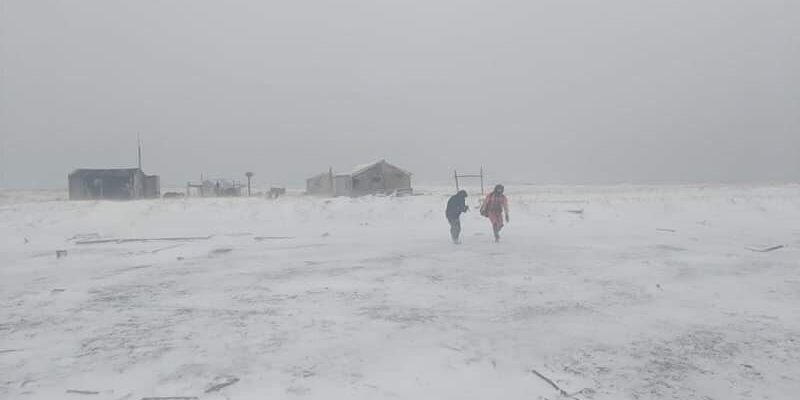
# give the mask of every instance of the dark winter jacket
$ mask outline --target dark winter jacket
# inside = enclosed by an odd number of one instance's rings
[[[450,198],[447,204],[446,213],[446,217],[449,219],[455,219],[460,217],[460,214],[467,211],[466,200],[466,193],[459,192],[451,197]]]

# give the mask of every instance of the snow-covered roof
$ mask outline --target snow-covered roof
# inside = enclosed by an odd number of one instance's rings
[[[351,175],[355,175],[363,172],[373,167],[374,166],[379,164],[385,162],[385,160],[377,160],[379,161],[370,162],[372,163],[361,164],[353,168],[349,173]]]
[[[351,175],[358,175],[375,166],[383,163],[391,166],[409,175],[413,175],[409,171],[405,170],[387,162],[387,161],[383,159],[377,161],[366,164],[363,164],[356,167],[348,174]]]
[[[141,170],[138,168],[80,168],[74,170],[73,173],[84,173],[105,172],[135,172]]]
[[[144,172],[137,168],[120,168],[106,169],[84,168],[76,169],[68,175],[73,176],[123,176],[140,173],[144,175]]]
[[[323,172],[315,175],[307,179],[308,180],[312,180],[329,177],[331,173],[327,172]]]

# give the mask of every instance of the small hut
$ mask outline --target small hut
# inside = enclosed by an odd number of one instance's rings
[[[358,167],[349,174],[350,178],[350,196],[358,196],[380,194],[408,194],[412,193],[411,182],[412,173],[388,163],[384,159],[376,162]]]
[[[129,168],[127,169],[78,169],[69,174],[68,178],[69,184],[69,196],[71,200],[107,199],[112,200],[128,200],[160,197],[160,180],[158,176],[147,175],[139,168]]]
[[[383,160],[357,167],[351,173],[334,175],[332,170],[326,173],[307,179],[307,193],[317,195],[351,196],[355,197],[367,195],[386,194],[412,194],[411,181],[411,173]]]

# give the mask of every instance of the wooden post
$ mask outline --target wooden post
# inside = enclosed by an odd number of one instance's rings
[[[138,154],[138,168],[141,172],[142,168],[142,151],[140,135],[137,133]]]
[[[248,172],[246,173],[247,181],[247,189],[248,197],[252,196],[251,195],[251,179],[254,174],[253,172]]]
[[[332,196],[336,196],[336,193],[335,182],[332,167],[333,166],[329,166],[329,175],[328,173],[329,181],[329,187],[330,195]]]
[[[454,170],[454,176],[456,188],[457,193],[460,189],[459,186],[458,175],[457,170]]]
[[[484,182],[484,175],[483,168],[481,165],[480,171],[481,189],[481,195],[485,195]]]

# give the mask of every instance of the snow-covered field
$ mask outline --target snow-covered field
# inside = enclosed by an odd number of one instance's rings
[[[0,192],[0,399],[135,399],[169,396],[204,399],[680,399],[796,399],[800,394],[800,186],[509,187],[512,217],[501,244],[492,243],[488,222],[473,211],[464,217],[464,245],[451,245],[442,211],[447,197],[442,192],[403,198],[322,199],[295,197],[278,199],[203,199],[120,202],[66,202],[62,193]],[[81,243],[105,239],[199,237],[195,240]],[[779,245],[784,248],[766,252],[750,251]],[[56,259],[56,250],[66,250],[68,256]],[[568,393],[567,397],[537,373]]]

